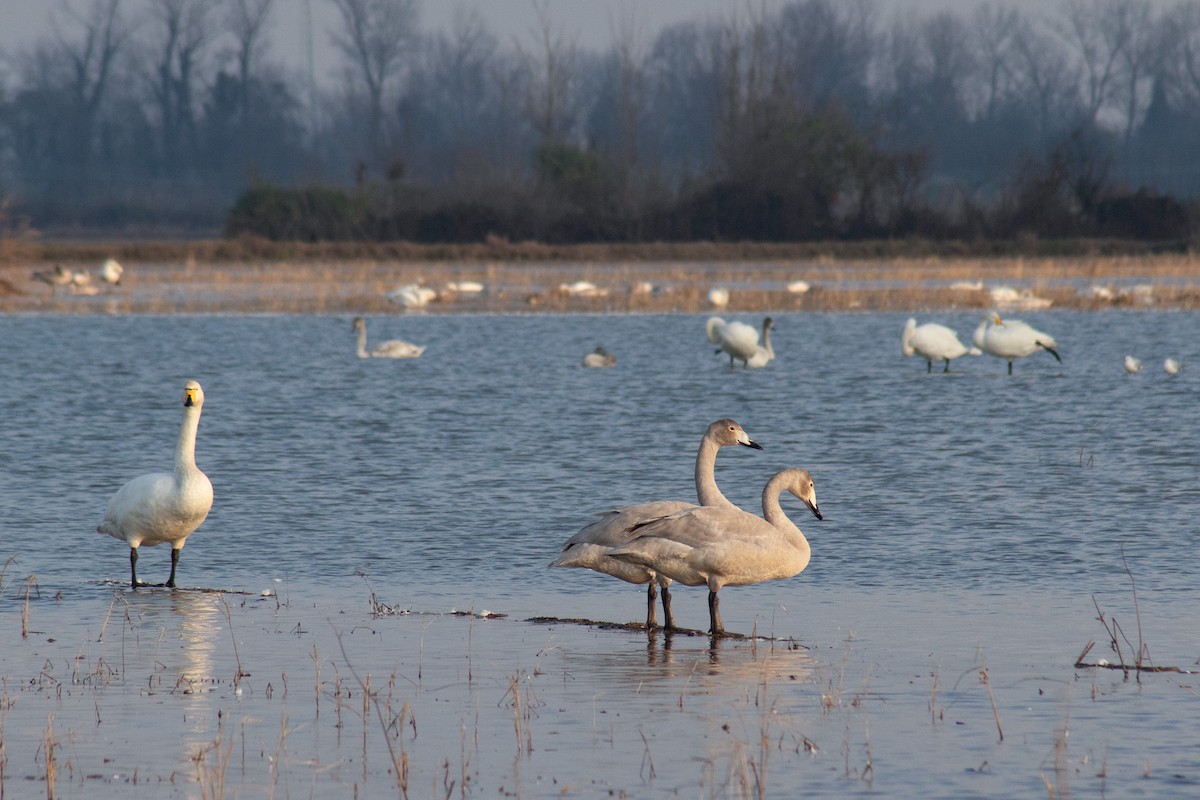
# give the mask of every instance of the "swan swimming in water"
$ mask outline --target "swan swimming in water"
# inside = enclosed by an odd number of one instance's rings
[[[770,317],[765,317],[762,326],[762,340],[763,344],[757,346],[754,354],[746,362],[745,366],[748,368],[761,368],[774,359],[775,355],[770,339],[770,332],[773,328],[773,319]]]
[[[1163,369],[1170,377],[1175,375],[1181,370],[1181,364],[1174,359],[1169,357],[1164,360]]]
[[[968,348],[959,340],[955,331],[939,323],[926,323],[918,326],[915,319],[909,318],[902,332],[901,344],[902,354],[907,357],[918,355],[927,360],[927,372],[932,373],[932,360],[941,360],[945,362],[943,373],[949,373],[949,361],[967,354],[980,355],[981,351],[977,348]]]
[[[662,603],[667,630],[675,627],[670,605],[669,579],[646,566],[628,563],[609,557],[608,551],[631,540],[634,535],[629,529],[641,522],[697,507],[691,503],[667,500],[628,506],[607,512],[597,520],[585,526],[565,543],[559,555],[549,566],[587,568],[636,584],[648,584],[646,628],[653,628],[656,624],[655,603],[658,586],[662,591]],[[721,492],[715,481],[715,461],[720,447],[739,445],[762,451],[738,423],[731,419],[722,419],[711,423],[703,436],[696,456],[694,476],[698,502],[703,506],[735,507]]]
[[[109,502],[103,521],[96,531],[126,541],[130,547],[131,587],[139,586],[136,569],[139,547],[170,543],[172,547],[170,576],[164,586],[174,587],[178,558],[186,540],[207,517],[213,503],[213,489],[208,477],[196,466],[194,456],[197,431],[205,394],[198,382],[189,379],[184,388],[184,417],[176,447],[174,472],[145,474],[131,480],[120,488]]]
[[[366,327],[365,320],[361,317],[355,317],[352,327],[358,334],[357,347],[357,354],[359,358],[417,358],[425,351],[426,346],[420,346],[401,340],[389,340],[378,343],[370,352],[366,348]]]
[[[974,333],[973,344],[985,353],[1008,360],[1008,374],[1012,375],[1013,359],[1022,358],[1040,350],[1044,350],[1054,356],[1059,363],[1063,362],[1056,350],[1057,345],[1053,337],[1019,320],[1002,321],[998,313],[993,313],[981,321]]]
[[[746,585],[794,576],[805,569],[810,559],[810,545],[800,530],[782,511],[779,500],[783,491],[788,491],[801,500],[818,519],[822,519],[811,475],[804,469],[788,468],[777,473],[767,482],[762,495],[763,516],[759,517],[732,506],[695,508],[635,525],[631,532],[635,536],[627,543],[608,552],[611,558],[648,568],[687,586],[707,585],[709,589],[710,632],[715,636],[725,632],[719,611],[718,591],[725,585]]]
[[[1127,373],[1131,374],[1135,374],[1141,371],[1142,367],[1142,362],[1138,359],[1130,355],[1126,355],[1123,360],[1123,366]]]
[[[616,357],[610,353],[602,346],[597,346],[594,351],[588,354],[583,358],[582,367],[592,368],[615,367],[617,362]]]

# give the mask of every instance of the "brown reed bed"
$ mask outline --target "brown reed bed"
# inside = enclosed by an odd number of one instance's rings
[[[336,248],[312,249],[302,256],[235,260],[224,257],[215,243],[204,243],[203,252],[146,249],[141,255],[162,257],[125,261],[126,275],[120,286],[98,285],[95,295],[76,294],[35,281],[32,273],[46,262],[0,258],[0,313],[111,314],[231,313],[386,314],[403,310],[384,293],[404,284],[419,283],[438,292],[425,309],[429,313],[656,313],[829,311],[904,312],[983,309],[992,306],[991,287],[1014,286],[1058,309],[1095,310],[1107,308],[1200,309],[1200,259],[1188,254],[1089,255],[1052,258],[971,256],[844,258],[761,248],[740,261],[696,247],[694,260],[622,258],[611,247],[606,260],[581,247],[564,253],[545,247],[545,258],[503,260],[475,258],[418,258],[400,251],[378,257],[344,257]],[[707,294],[714,287],[728,288],[731,300],[723,310],[712,307]],[[481,282],[486,290],[478,294],[451,291],[450,284],[468,280]],[[596,291],[585,297],[565,289],[576,280],[593,283]],[[75,268],[98,269],[102,251],[70,250],[96,257]],[[811,285],[806,293],[788,292],[788,283],[803,280]]]

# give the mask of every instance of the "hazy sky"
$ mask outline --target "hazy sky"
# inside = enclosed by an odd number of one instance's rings
[[[648,43],[662,26],[685,20],[721,16],[750,7],[779,8],[789,0],[548,0],[555,24],[575,36],[580,45],[590,49],[600,49],[607,43],[616,21],[633,18]],[[309,10],[312,18],[314,57],[318,73],[327,72],[336,62],[329,43],[329,31],[338,26],[337,12],[329,0],[277,0],[270,42],[272,58],[298,69],[304,68],[307,48]],[[535,0],[421,0],[422,29],[448,28],[457,7],[477,9],[493,32],[505,42],[528,39],[536,23]],[[51,14],[62,7],[64,0],[0,0],[0,49],[10,55],[49,30]],[[968,10],[986,0],[875,0],[886,15],[892,12],[923,13],[946,8]],[[1030,9],[1045,8],[1047,0],[1000,0],[1000,2]],[[88,0],[66,0],[80,6]],[[1169,0],[1156,1],[1154,5],[1165,5]],[[128,2],[132,8],[140,3]]]

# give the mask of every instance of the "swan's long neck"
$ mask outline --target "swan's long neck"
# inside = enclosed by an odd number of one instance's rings
[[[359,358],[367,358],[368,356],[366,349],[366,336],[365,325],[359,325],[357,329],[358,330],[357,349],[357,354]]]
[[[723,494],[718,487],[715,480],[715,465],[716,457],[720,447],[713,439],[706,436],[702,440],[696,459],[695,470],[695,482],[699,504],[703,506],[728,506],[733,504]]]
[[[195,448],[200,412],[200,408],[194,405],[185,407],[184,417],[177,446],[175,462],[175,471],[178,476],[195,469]]]
[[[764,489],[762,495],[763,515],[767,522],[777,529],[800,553],[805,566],[810,558],[810,546],[800,529],[791,520],[782,509],[780,503],[780,496],[785,489],[790,479],[786,473],[781,473],[772,477]]]
[[[764,323],[763,328],[763,345],[769,360],[773,360],[775,356],[770,340],[770,332],[771,326]]]

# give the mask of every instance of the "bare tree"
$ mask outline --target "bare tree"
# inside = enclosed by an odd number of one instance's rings
[[[232,0],[228,18],[228,27],[235,40],[238,79],[241,95],[239,102],[243,124],[250,118],[250,93],[249,89],[251,78],[264,46],[265,29],[275,0]]]
[[[579,55],[576,41],[562,33],[551,15],[549,1],[534,2],[538,25],[531,31],[532,47],[527,49],[518,43],[517,47],[526,74],[527,86],[525,109],[531,124],[543,143],[563,142],[575,123],[571,104],[572,84],[575,78]]]
[[[199,148],[197,118],[197,83],[204,68],[203,61],[217,33],[214,14],[222,3],[211,0],[151,0],[151,12],[158,24],[157,41],[151,44],[154,73],[153,90],[161,127],[162,157],[169,171],[188,170]]]
[[[343,28],[332,36],[334,44],[343,54],[365,88],[368,106],[367,145],[370,157],[376,159],[385,155],[384,138],[384,103],[390,86],[397,81],[404,65],[404,59],[415,39],[419,11],[418,0],[330,0],[340,13]]]
[[[66,133],[73,140],[66,155],[77,172],[75,179],[85,186],[89,179],[98,121],[103,110],[118,53],[130,37],[131,29],[120,12],[122,0],[92,0],[82,11],[64,5],[66,13],[77,29],[77,35],[67,35],[57,23],[54,30],[54,49],[56,56],[69,66],[70,111],[74,119]]]
[[[979,7],[972,16],[971,31],[977,54],[978,72],[978,86],[974,91],[979,94],[977,114],[985,118],[993,118],[1001,104],[1013,93],[1016,40],[1021,28],[1021,15],[1013,8],[988,2]]]

